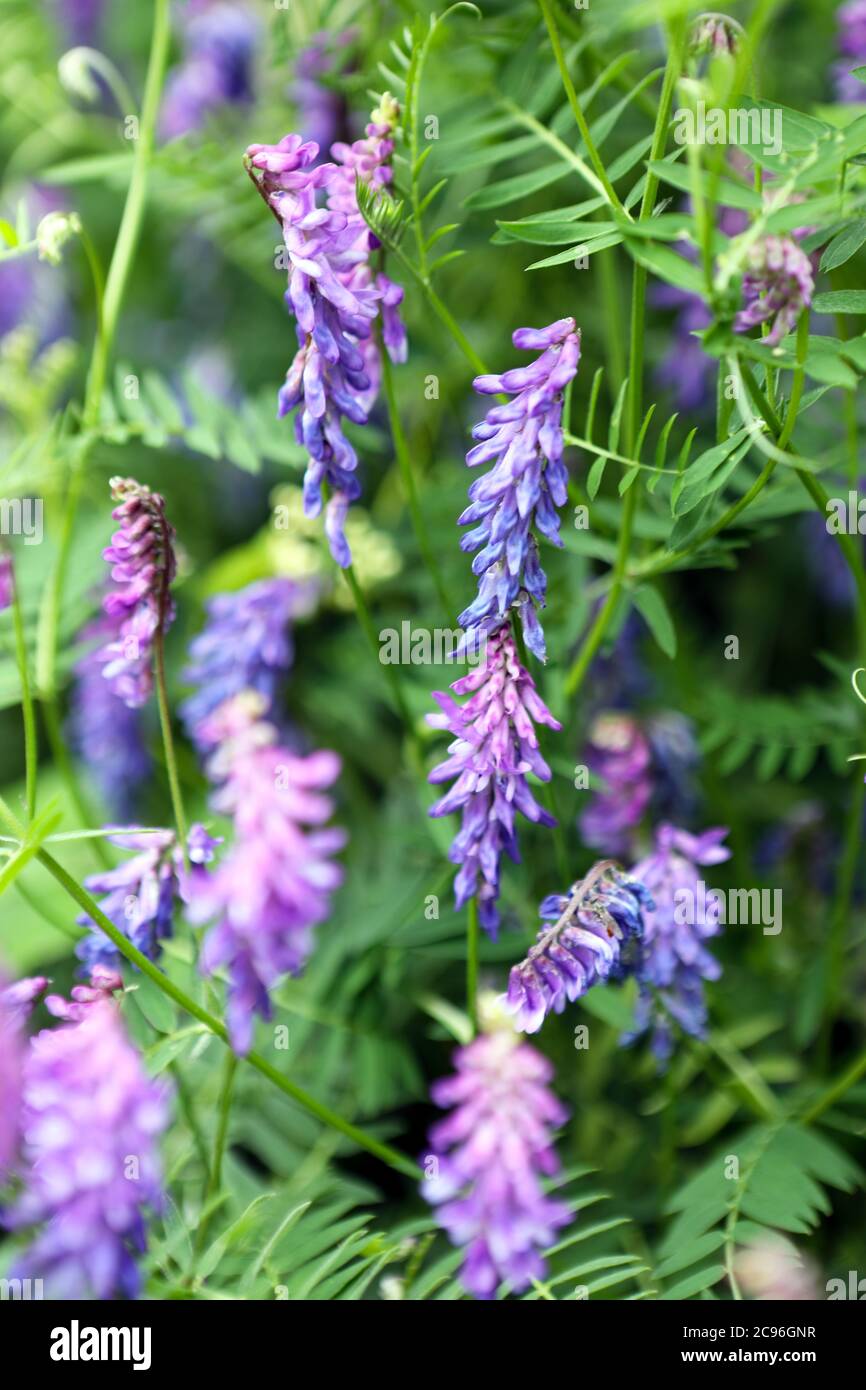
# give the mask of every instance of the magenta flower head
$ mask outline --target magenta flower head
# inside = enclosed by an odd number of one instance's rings
[[[12,605],[14,594],[14,568],[11,554],[5,549],[0,548],[0,611],[7,609]]]
[[[519,857],[514,815],[518,810],[530,821],[546,825],[556,822],[535,800],[526,777],[530,771],[545,782],[550,779],[550,770],[540,753],[535,722],[557,730],[561,728],[539,696],[533,680],[521,664],[510,628],[505,624],[487,638],[482,662],[450,687],[457,694],[471,697],[461,706],[445,692],[432,693],[442,712],[427,716],[427,723],[454,735],[448,758],[429,774],[433,784],[455,779],[452,787],[428,812],[435,818],[462,810],[462,823],[450,850],[450,861],[461,866],[454,883],[456,905],[459,910],[473,895],[478,899],[480,923],[495,938],[498,927],[499,864],[504,851],[517,863]]]
[[[23,1072],[23,1194],[4,1221],[16,1229],[38,1227],[32,1243],[13,1268],[13,1276],[43,1278],[47,1296],[56,1299],[136,1297],[141,1287],[135,1255],[145,1248],[144,1211],[162,1204],[157,1141],[168,1120],[166,1097],[161,1087],[149,1079],[126,1035],[117,1006],[107,993],[114,980],[105,979],[106,988],[80,988],[81,1000],[67,1007],[66,1022],[38,1034],[31,1042]]]
[[[629,957],[644,931],[643,911],[653,906],[648,888],[635,876],[627,875],[612,861],[600,861],[583,880],[575,882],[566,894],[548,896],[538,909],[544,922],[553,922],[550,926],[542,925],[526,958],[511,969],[505,1006],[514,1016],[517,1029],[530,1033],[537,1032],[550,1012],[562,1013],[567,1001],[572,1003],[594,985],[609,978],[622,978],[630,966]]]
[[[628,1043],[652,1028],[652,1051],[661,1064],[667,1061],[672,1049],[672,1021],[690,1036],[705,1037],[707,1017],[702,981],[718,979],[722,968],[704,946],[705,940],[719,932],[719,900],[703,883],[698,867],[712,866],[730,859],[730,851],[722,842],[728,834],[727,828],[713,828],[696,836],[665,823],[657,828],[654,851],[634,866],[633,875],[645,884],[655,903],[646,920],[636,975],[642,985],[634,1030],[622,1040]]]
[[[747,266],[743,279],[745,306],[737,315],[734,322],[735,332],[746,332],[762,323],[773,320],[771,330],[764,340],[767,346],[774,347],[794,329],[801,314],[811,303],[814,290],[813,268],[809,257],[792,237],[768,236],[756,242],[749,248]]]
[[[478,1299],[492,1299],[501,1282],[517,1293],[544,1276],[546,1267],[541,1252],[553,1243],[557,1230],[571,1220],[568,1206],[545,1195],[541,1179],[559,1171],[551,1131],[565,1122],[568,1113],[548,1088],[554,1071],[549,1061],[533,1047],[519,1039],[509,1021],[482,999],[482,1019],[487,1013],[487,1030],[455,1053],[455,1074],[434,1084],[431,1094],[436,1104],[452,1112],[430,1130],[431,1153],[422,1159],[426,1180],[422,1185],[423,1196],[437,1208],[437,1219],[453,1243],[466,1251],[461,1276],[465,1288]]]
[[[299,975],[312,949],[314,927],[329,916],[331,896],[343,875],[331,858],[346,842],[343,831],[327,826],[334,804],[323,792],[335,782],[341,764],[334,753],[320,751],[301,758],[280,745],[277,730],[263,719],[264,701],[259,693],[248,690],[221,705],[203,725],[203,736],[215,749],[207,769],[219,789],[211,801],[215,809],[233,818],[235,838],[227,856],[191,896],[189,915],[194,922],[216,922],[204,941],[200,963],[205,974],[226,966],[229,975],[228,1022],[233,1048],[241,1055],[250,1050],[254,1014],[271,1017],[269,992],[285,974]]]
[[[585,845],[610,855],[623,855],[631,850],[635,831],[645,812],[653,791],[651,768],[651,747],[636,720],[629,715],[613,711],[600,714],[592,723],[584,755],[588,767],[602,785],[578,820]]]
[[[325,527],[334,561],[346,568],[352,561],[343,525],[350,503],[360,497],[356,453],[343,431],[343,420],[365,424],[377,392],[378,352],[373,337],[374,321],[381,312],[384,340],[394,361],[405,358],[405,338],[395,310],[403,293],[381,274],[375,276],[368,260],[377,244],[357,206],[356,179],[381,188],[390,181],[391,132],[397,116],[397,104],[385,96],[362,141],[333,147],[336,163],[316,164],[318,146],[292,133],[275,145],[252,144],[245,153],[246,169],[281,226],[289,265],[286,303],[296,322],[299,347],[279,396],[280,416],[297,409],[294,434],[310,455],[304,482],[304,508],[309,517],[321,513],[326,488],[330,492]],[[325,207],[316,202],[318,191],[325,190]]]
[[[46,988],[48,981],[42,977],[22,980],[10,986],[0,976],[0,1186],[3,1182],[17,1153],[20,1128],[20,1114],[23,1070],[25,1055],[23,1025],[36,999]]]
[[[112,496],[119,504],[111,515],[121,524],[102,556],[111,566],[111,578],[115,586],[102,602],[105,615],[118,620],[118,634],[101,649],[102,672],[119,698],[132,708],[145,704],[153,688],[152,660],[155,646],[175,618],[171,587],[176,571],[173,529],[166,519],[164,499],[133,479],[111,479]]]
[[[478,596],[458,617],[462,628],[489,632],[500,625],[510,608],[518,606],[527,646],[543,661],[546,647],[534,605],[546,605],[546,578],[539,561],[535,531],[559,547],[559,508],[566,502],[568,477],[563,460],[562,404],[564,389],[576,374],[580,355],[580,335],[573,318],[564,318],[542,329],[519,328],[512,337],[515,347],[541,353],[530,365],[474,379],[474,390],[485,395],[506,393],[514,398],[506,404],[492,406],[482,422],[472,430],[477,443],[466,456],[469,467],[492,462],[492,468],[469,487],[470,504],[461,515],[457,524],[473,526],[461,539],[462,550],[476,553],[471,567],[479,582]]]

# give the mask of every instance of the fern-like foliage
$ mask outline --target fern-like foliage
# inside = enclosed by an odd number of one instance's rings
[[[849,1193],[862,1179],[862,1173],[848,1155],[821,1134],[793,1123],[757,1125],[735,1137],[674,1194],[667,1207],[674,1217],[658,1252],[655,1274],[662,1285],[661,1298],[668,1300],[717,1295],[710,1292],[732,1273],[736,1248],[779,1231],[807,1236],[831,1209],[827,1187]]]

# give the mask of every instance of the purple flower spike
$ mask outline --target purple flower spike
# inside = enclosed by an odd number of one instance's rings
[[[143,706],[153,689],[152,657],[155,643],[170,626],[175,614],[170,587],[175,576],[174,531],[166,519],[164,499],[133,479],[112,478],[112,495],[119,503],[111,515],[122,524],[102,556],[112,566],[111,577],[117,587],[108,593],[103,603],[104,614],[118,622],[117,636],[103,647],[100,654],[104,675],[115,694],[131,708]]]
[[[528,648],[543,661],[545,657],[544,637],[534,608],[546,606],[546,578],[539,562],[535,530],[556,546],[560,546],[558,509],[566,502],[568,476],[563,460],[562,393],[577,371],[580,354],[580,335],[573,318],[564,318],[542,329],[518,328],[512,339],[516,348],[542,353],[530,366],[475,378],[474,387],[481,394],[506,393],[514,398],[505,405],[494,405],[472,432],[478,442],[466,456],[469,467],[492,462],[490,470],[469,487],[470,504],[461,515],[457,524],[474,528],[461,538],[461,549],[475,553],[472,568],[479,581],[478,595],[457,621],[468,631],[489,632],[499,625],[511,606],[518,605]]]
[[[843,57],[835,66],[834,70],[837,99],[841,102],[854,103],[866,103],[866,86],[853,75],[852,69],[866,63],[866,0],[851,0],[851,2],[840,7],[837,13],[840,28],[838,45]]]
[[[176,897],[192,897],[192,888],[200,889],[203,876],[198,870],[213,859],[215,847],[222,841],[210,837],[200,824],[190,828],[188,839],[191,884],[185,875],[183,857],[174,832],[166,830],[157,832],[131,831],[110,836],[113,844],[138,852],[122,865],[87,878],[84,885],[92,894],[105,895],[100,903],[102,911],[139,951],[153,961],[160,959],[162,941],[171,936]],[[95,967],[114,967],[121,962],[121,953],[99,927],[85,913],[76,920],[91,929],[91,933],[76,944],[75,954],[84,964],[84,973],[90,975]]]
[[[192,0],[187,4],[184,26],[184,58],[182,63],[169,77],[160,118],[160,133],[163,139],[173,139],[201,128],[208,118],[223,108],[248,104],[253,98],[253,67],[261,31],[258,17],[249,6],[216,0]]]
[[[734,322],[735,332],[746,332],[760,324],[774,319],[771,330],[764,340],[767,346],[774,347],[794,328],[802,312],[811,304],[814,288],[813,268],[809,257],[791,237],[768,236],[750,246],[743,284],[745,306],[737,315]]]
[[[254,1014],[271,1017],[269,992],[283,976],[300,974],[313,947],[313,928],[328,917],[331,895],[341,882],[342,872],[330,859],[346,842],[342,830],[326,826],[334,805],[324,791],[336,780],[340,765],[335,753],[321,751],[300,758],[279,744],[277,730],[263,719],[264,701],[258,692],[246,691],[220,706],[202,727],[203,738],[215,749],[207,770],[220,789],[212,800],[215,809],[234,818],[235,839],[227,856],[203,884],[198,885],[190,907],[190,919],[199,923],[218,919],[202,945],[201,966],[206,974],[226,966],[229,974],[228,1025],[234,1051],[244,1055],[251,1046]]]
[[[430,1130],[431,1154],[423,1159],[429,1176],[422,1186],[423,1196],[437,1207],[437,1219],[453,1243],[466,1251],[461,1276],[465,1288],[478,1299],[492,1300],[501,1281],[518,1293],[547,1272],[541,1252],[553,1243],[557,1230],[572,1219],[568,1206],[545,1195],[540,1179],[559,1171],[550,1131],[567,1120],[567,1112],[548,1087],[554,1071],[549,1061],[530,1045],[520,1040],[506,1021],[455,1052],[456,1074],[433,1084],[432,1100],[452,1112]]]
[[[653,792],[650,744],[636,721],[630,715],[608,712],[600,715],[593,721],[585,754],[588,768],[603,781],[604,788],[595,795],[579,821],[581,834],[586,845],[610,855],[620,855],[631,851],[635,830],[644,814]]]
[[[672,1051],[672,1020],[690,1036],[705,1037],[707,1016],[702,981],[718,979],[722,969],[705,948],[703,941],[719,932],[719,901],[701,887],[698,866],[711,866],[730,859],[730,850],[721,843],[729,832],[724,828],[710,829],[696,836],[667,824],[658,827],[654,851],[635,866],[632,873],[646,885],[656,905],[647,917],[637,975],[642,987],[634,1031],[622,1040],[628,1043],[652,1028],[652,1052],[663,1065]]]
[[[480,924],[494,938],[498,928],[499,864],[504,851],[517,863],[519,857],[514,813],[519,810],[528,820],[545,825],[555,825],[553,818],[536,803],[525,774],[531,771],[544,782],[550,780],[550,771],[539,750],[535,722],[557,730],[561,728],[537,693],[533,679],[520,663],[511,631],[506,624],[487,638],[482,662],[450,687],[457,694],[471,696],[462,707],[447,693],[433,692],[442,713],[427,715],[429,726],[450,731],[456,739],[449,747],[449,758],[432,770],[429,779],[433,784],[455,779],[453,787],[428,812],[435,818],[462,808],[463,822],[450,850],[450,860],[461,866],[454,883],[456,907],[460,909],[473,895],[478,898]]]
[[[162,1204],[157,1139],[168,1120],[164,1091],[147,1077],[138,1055],[127,1040],[117,1007],[102,989],[93,988],[90,999],[69,1007],[68,1021],[39,1033],[32,1041],[24,1067],[22,1120],[24,1192],[14,1208],[4,1216],[5,1223],[17,1229],[39,1223],[42,1228],[12,1271],[14,1278],[43,1278],[47,1297],[60,1300],[136,1298],[141,1288],[135,1254],[145,1248],[144,1209]]]
[[[14,594],[14,571],[12,557],[8,551],[0,549],[0,611],[7,609],[12,605]]]
[[[377,393],[380,365],[373,331],[375,318],[382,312],[383,337],[393,361],[406,359],[405,337],[396,311],[403,292],[382,274],[374,275],[368,260],[378,245],[357,207],[356,179],[381,189],[391,181],[392,132],[399,108],[386,95],[361,141],[333,147],[336,163],[316,164],[318,145],[289,134],[276,145],[250,145],[244,163],[264,199],[281,224],[289,265],[286,305],[296,320],[299,347],[279,394],[279,416],[297,409],[294,434],[310,455],[304,482],[304,509],[309,517],[321,513],[326,488],[330,493],[325,528],[334,561],[345,569],[352,561],[343,526],[349,505],[360,496],[356,453],[343,431],[343,421],[365,424]],[[317,191],[326,192],[326,206],[317,205]]]
[[[540,927],[536,942],[523,961],[511,968],[505,1006],[514,1015],[517,1029],[530,1033],[537,1032],[550,1012],[562,1013],[567,1001],[571,1003],[594,985],[609,978],[621,978],[629,963],[622,957],[627,945],[643,936],[643,911],[653,906],[647,886],[635,876],[625,874],[613,861],[600,861],[583,880],[574,883],[567,894],[549,896],[540,905],[540,916],[554,925]]]
[[[190,646],[191,662],[185,673],[185,680],[198,688],[181,706],[180,711],[190,737],[202,752],[208,749],[200,731],[214,710],[227,699],[245,689],[257,690],[265,699],[267,716],[274,720],[276,699],[280,684],[292,665],[294,653],[290,622],[312,609],[318,585],[279,578],[260,580],[236,592],[218,595],[209,601],[207,625]]]

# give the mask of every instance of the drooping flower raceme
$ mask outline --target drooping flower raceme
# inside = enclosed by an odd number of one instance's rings
[[[606,854],[621,855],[631,851],[635,831],[647,808],[653,791],[650,745],[637,721],[628,714],[610,711],[598,715],[590,727],[588,742],[584,752],[588,768],[604,785],[593,797],[579,819],[580,833],[585,844]]]
[[[15,1229],[39,1225],[32,1243],[13,1268],[13,1277],[44,1279],[46,1296],[57,1299],[137,1297],[141,1286],[135,1255],[145,1248],[145,1210],[161,1206],[161,1186],[157,1142],[169,1119],[164,1089],[148,1078],[137,1053],[127,1039],[117,1006],[103,989],[80,988],[81,1001],[68,1007],[65,1022],[39,1033],[31,1042],[23,1069],[23,1194],[3,1220]],[[119,982],[106,979],[107,988]]]
[[[365,424],[375,395],[377,353],[372,340],[374,320],[382,311],[384,341],[397,361],[405,354],[405,339],[395,312],[402,292],[383,277],[374,277],[368,261],[375,242],[357,208],[355,176],[381,189],[390,179],[391,134],[397,105],[385,97],[362,142],[334,148],[342,163],[316,164],[318,145],[290,134],[276,145],[251,145],[244,161],[260,192],[281,225],[289,264],[287,304],[296,321],[299,347],[279,396],[280,416],[297,409],[294,433],[310,456],[304,482],[305,514],[318,515],[323,505],[323,489],[330,490],[325,527],[334,560],[344,568],[352,562],[343,527],[349,504],[360,496],[356,453],[343,431],[343,420]],[[326,192],[327,206],[317,206],[318,190]]]
[[[843,57],[835,66],[834,72],[837,99],[842,102],[863,103],[866,99],[866,87],[853,73],[853,69],[866,63],[866,0],[852,0],[849,4],[842,5],[836,13],[840,28],[838,40],[839,49]]]
[[[510,628],[505,624],[487,638],[482,661],[450,687],[457,694],[471,697],[462,706],[444,691],[432,694],[442,712],[426,716],[430,725],[454,734],[448,758],[431,772],[429,780],[436,784],[455,778],[454,785],[429,811],[434,818],[462,810],[462,823],[450,849],[450,861],[461,866],[454,883],[456,905],[459,910],[474,895],[478,900],[480,923],[491,936],[497,935],[500,858],[506,852],[516,863],[519,859],[515,819],[517,810],[531,821],[550,826],[555,820],[536,802],[527,780],[528,771],[547,782],[551,773],[539,750],[535,724],[540,722],[555,730],[561,728],[539,696],[533,680],[521,664]]]
[[[185,673],[186,681],[198,688],[181,706],[181,714],[190,737],[203,750],[201,730],[209,715],[225,700],[245,689],[257,690],[264,698],[266,715],[274,720],[277,691],[292,663],[294,654],[290,622],[311,608],[318,587],[312,582],[305,583],[283,578],[260,580],[236,592],[217,595],[208,604],[208,616],[205,628],[193,641],[190,648],[191,661]]]
[[[657,829],[653,851],[633,867],[633,875],[645,884],[655,904],[647,916],[637,974],[641,987],[634,1031],[623,1040],[629,1042],[651,1028],[651,1048],[660,1062],[666,1061],[672,1049],[672,1021],[693,1037],[705,1036],[707,1015],[702,981],[718,979],[722,970],[703,943],[719,931],[719,901],[702,884],[699,866],[712,866],[730,858],[730,850],[721,843],[729,832],[724,828],[710,829],[697,836],[664,823]]]
[[[228,1022],[233,1048],[242,1055],[251,1047],[254,1013],[270,1018],[269,992],[283,976],[301,972],[312,948],[314,927],[328,917],[331,895],[341,882],[341,869],[331,858],[345,843],[343,831],[326,825],[334,806],[324,791],[335,782],[340,765],[335,753],[320,751],[301,758],[280,745],[276,729],[265,720],[262,695],[248,690],[221,705],[203,725],[202,735],[215,749],[207,769],[218,788],[212,799],[213,808],[234,819],[234,840],[228,854],[190,899],[189,916],[198,923],[217,920],[202,944],[201,965],[206,974],[227,966],[229,977]]]
[[[545,659],[544,637],[535,610],[546,602],[546,578],[540,564],[535,531],[560,546],[558,508],[566,502],[568,474],[563,462],[562,393],[577,372],[581,338],[572,318],[564,318],[542,329],[519,328],[511,337],[516,348],[541,352],[531,365],[475,378],[474,389],[482,394],[506,393],[514,398],[507,403],[494,405],[472,432],[478,442],[466,456],[469,467],[493,461],[493,467],[469,487],[470,504],[459,517],[459,524],[473,526],[461,539],[462,550],[476,553],[471,567],[480,582],[477,598],[459,616],[460,625],[468,631],[494,631],[514,604],[519,607],[526,644],[541,660]]]
[[[190,827],[187,849],[191,868],[187,874],[176,835],[171,830],[123,832],[110,837],[112,842],[122,848],[137,852],[119,867],[101,872],[85,879],[85,887],[94,895],[105,895],[98,905],[111,922],[150,960],[158,961],[162,948],[161,942],[172,935],[176,897],[191,898],[201,888],[205,875],[204,866],[212,861],[219,840],[212,838],[199,823]],[[121,954],[110,938],[85,913],[76,920],[92,930],[75,945],[75,953],[89,975],[95,966],[114,967],[121,961]]]
[[[501,1020],[455,1053],[455,1074],[433,1084],[432,1100],[452,1112],[430,1130],[431,1153],[424,1158],[423,1196],[437,1208],[437,1219],[454,1244],[466,1249],[461,1278],[467,1290],[479,1299],[492,1299],[502,1281],[518,1292],[545,1275],[545,1261],[540,1253],[554,1242],[556,1231],[570,1220],[569,1206],[545,1195],[540,1178],[556,1173],[559,1167],[550,1131],[564,1122],[568,1113],[548,1088],[554,1071],[549,1061],[533,1047],[519,1039],[508,1022]]]
[[[745,306],[737,315],[734,322],[735,332],[746,332],[760,324],[773,320],[771,330],[763,341],[770,347],[776,346],[796,325],[801,314],[811,303],[814,290],[814,278],[812,264],[806,252],[802,250],[793,237],[766,236],[753,244],[748,250],[746,271],[743,278],[743,291]]]
[[[166,519],[164,498],[132,479],[111,479],[112,496],[119,504],[111,515],[121,524],[102,556],[111,566],[111,578],[116,587],[110,590],[102,603],[105,614],[118,622],[117,633],[100,651],[103,673],[115,694],[133,709],[145,704],[153,688],[152,662],[155,644],[175,618],[170,586],[175,576],[174,531]]]
[[[99,788],[113,816],[125,823],[134,817],[137,805],[137,794],[151,771],[151,758],[144,740],[141,711],[126,704],[116,693],[104,676],[101,648],[108,643],[118,641],[123,614],[104,614],[81,630],[78,640],[89,648],[76,663],[70,703],[69,733],[72,745]]]
[[[169,76],[159,122],[161,138],[172,139],[198,129],[221,108],[248,104],[253,97],[253,67],[261,30],[258,17],[251,6],[219,0],[187,0],[185,10],[183,63]]]
[[[643,912],[653,906],[650,892],[637,876],[624,874],[613,861],[602,861],[564,895],[549,895],[538,909],[544,922],[552,922],[551,926],[542,925],[526,958],[511,969],[505,1005],[514,1014],[517,1028],[528,1033],[537,1032],[550,1011],[561,1013],[566,1005],[584,994],[594,985],[609,978],[621,978],[629,967],[629,957],[644,931]]]

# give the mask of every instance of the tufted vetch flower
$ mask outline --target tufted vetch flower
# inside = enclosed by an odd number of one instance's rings
[[[176,572],[173,529],[166,518],[164,498],[133,479],[112,478],[112,496],[118,503],[111,516],[121,524],[102,556],[110,565],[113,585],[102,603],[106,616],[117,621],[117,632],[100,651],[103,673],[115,694],[133,709],[144,704],[153,690],[153,650],[175,617],[171,588]]]
[[[437,1219],[453,1243],[466,1251],[460,1277],[468,1291],[480,1299],[492,1299],[501,1281],[518,1293],[546,1274],[542,1251],[553,1243],[557,1230],[571,1219],[568,1205],[545,1194],[541,1180],[559,1169],[550,1131],[565,1122],[568,1113],[549,1089],[554,1069],[544,1056],[517,1036],[507,1018],[495,1018],[482,1000],[482,1017],[489,1012],[488,1029],[454,1054],[455,1074],[434,1083],[431,1093],[435,1103],[451,1112],[430,1130],[431,1154],[425,1156],[423,1194],[436,1208]]]
[[[662,1064],[668,1059],[673,1046],[672,1022],[693,1037],[705,1036],[707,1015],[702,981],[719,979],[721,967],[705,947],[705,940],[719,932],[719,905],[712,893],[701,892],[699,867],[716,865],[730,858],[730,850],[721,843],[729,832],[724,828],[712,828],[697,836],[665,823],[657,828],[653,851],[634,866],[632,873],[646,885],[655,903],[647,917],[636,975],[641,985],[634,1030],[623,1041],[630,1042],[650,1029],[652,1052]]]
[[[515,820],[517,810],[532,822],[553,826],[555,820],[536,802],[526,776],[531,771],[544,782],[550,780],[550,769],[540,753],[535,724],[540,722],[555,730],[561,728],[537,693],[533,679],[521,664],[511,630],[506,624],[488,636],[480,663],[451,687],[456,694],[471,697],[462,706],[445,692],[433,692],[441,712],[426,716],[431,728],[446,729],[455,736],[447,759],[431,771],[429,781],[439,783],[455,778],[452,788],[435,803],[428,814],[437,818],[461,809],[463,821],[450,849],[450,860],[460,866],[454,885],[456,907],[461,909],[473,895],[478,899],[480,925],[494,937],[498,927],[499,862],[505,852],[516,862],[519,858]]]
[[[32,1243],[12,1267],[13,1277],[43,1279],[47,1296],[56,1299],[135,1297],[141,1292],[137,1257],[145,1247],[147,1209],[158,1210],[163,1202],[157,1141],[169,1118],[165,1089],[148,1078],[137,1053],[128,1041],[118,1008],[108,992],[117,981],[106,977],[105,988],[80,987],[82,997],[58,1026],[41,1031],[31,1042],[24,1065],[22,1082],[23,1192],[4,1220],[14,1229],[36,1227]]]
[[[207,975],[224,966],[229,975],[228,1024],[233,1048],[242,1055],[251,1047],[254,1014],[271,1017],[270,992],[283,976],[300,974],[312,950],[315,927],[329,916],[331,895],[343,878],[332,857],[346,842],[342,830],[326,825],[334,806],[326,792],[339,775],[339,758],[324,750],[301,758],[280,744],[278,732],[264,717],[264,700],[256,691],[246,691],[225,702],[203,723],[203,736],[214,749],[207,770],[218,789],[211,800],[214,809],[232,818],[235,838],[226,856],[190,898],[189,916],[196,923],[214,923],[204,939],[200,964]]]
[[[544,922],[553,922],[540,928],[535,943],[523,961],[511,968],[505,1006],[515,1017],[517,1029],[530,1033],[537,1032],[550,1012],[562,1013],[566,1003],[574,1001],[594,985],[609,978],[621,978],[630,964],[626,952],[641,938],[644,928],[643,912],[653,906],[650,892],[636,875],[627,875],[612,861],[601,861],[565,894],[548,896],[538,909]]]
[[[746,269],[743,279],[743,291],[745,306],[737,315],[734,322],[735,332],[746,332],[758,325],[773,320],[770,331],[763,340],[767,346],[774,347],[794,329],[801,314],[811,303],[814,290],[814,277],[811,260],[792,237],[767,236],[751,245],[748,251]]]
[[[535,610],[546,603],[546,578],[539,561],[536,531],[554,545],[561,546],[559,508],[566,502],[568,477],[563,460],[562,404],[564,389],[577,373],[580,354],[580,335],[573,318],[563,318],[542,329],[520,328],[511,336],[515,347],[541,353],[530,365],[475,378],[474,389],[481,394],[507,393],[513,398],[505,404],[494,405],[472,432],[477,442],[466,457],[469,467],[492,462],[492,468],[469,486],[470,504],[461,515],[457,524],[473,528],[461,538],[461,549],[475,554],[471,567],[479,582],[477,598],[458,616],[463,629],[488,632],[498,627],[510,609],[517,605],[527,646],[543,661],[545,657],[544,637]]]

